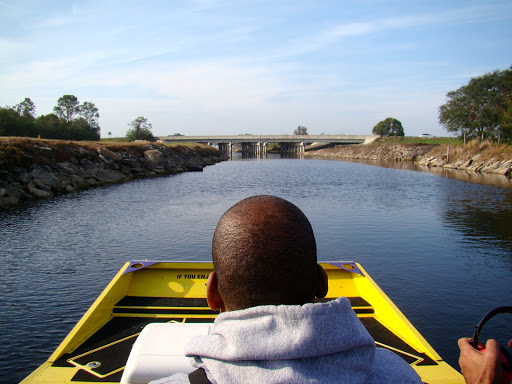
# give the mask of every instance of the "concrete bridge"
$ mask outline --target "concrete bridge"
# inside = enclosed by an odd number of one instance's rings
[[[372,142],[380,136],[368,135],[228,135],[224,136],[174,136],[158,137],[164,142],[191,142],[206,143],[211,145],[218,144],[219,150],[231,156],[233,149],[233,145],[238,144],[242,145],[242,153],[247,154],[263,155],[266,154],[268,143],[279,143],[282,154],[299,154],[304,152],[308,146],[314,143],[316,148],[327,145],[334,144],[364,144]]]

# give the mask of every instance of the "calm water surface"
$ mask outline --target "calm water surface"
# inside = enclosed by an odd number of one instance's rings
[[[316,235],[320,260],[355,260],[361,263],[378,283],[445,360],[457,367],[458,350],[456,344],[457,338],[471,335],[475,325],[486,312],[499,305],[512,305],[512,188],[504,178],[499,179],[502,186],[471,183],[432,173],[372,166],[349,162],[324,160],[270,159],[230,161],[208,167],[201,173],[188,173],[157,179],[145,180],[64,196],[6,212],[0,212],[0,258],[2,265],[0,276],[0,382],[18,382],[48,357],[125,262],[138,259],[192,260],[209,261],[211,239],[216,223],[225,210],[243,198],[258,194],[273,194],[289,200],[301,208],[310,220]],[[511,318],[492,320],[484,336],[512,337]]]

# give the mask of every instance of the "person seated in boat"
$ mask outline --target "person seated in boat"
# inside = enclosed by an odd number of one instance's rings
[[[458,342],[460,353],[459,364],[463,375],[465,379],[466,384],[502,384],[502,380],[504,372],[501,365],[500,352],[500,345],[496,340],[492,339],[488,340],[485,347],[486,352],[483,353],[472,346],[470,338],[461,338]],[[512,348],[512,338],[508,343],[508,347]]]
[[[276,197],[263,195],[246,199],[231,207],[221,218],[214,233],[212,248],[214,271],[209,276],[207,284],[207,300],[210,307],[219,312],[210,335],[194,337],[185,348],[185,354],[193,359],[193,365],[199,369],[189,374],[178,374],[152,382],[160,384],[199,382],[224,383],[312,383],[421,383],[419,376],[402,358],[388,350],[377,348],[375,342],[355,314],[348,299],[344,297],[325,302],[314,302],[326,296],[328,290],[327,275],[318,263],[315,238],[309,221],[299,208],[287,201]]]

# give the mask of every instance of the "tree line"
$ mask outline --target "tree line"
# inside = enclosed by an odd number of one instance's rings
[[[58,99],[57,104],[53,109],[53,113],[36,117],[36,109],[35,105],[30,98],[26,98],[21,102],[12,107],[0,107],[0,136],[14,136],[37,137],[49,139],[76,140],[100,140],[99,114],[98,109],[92,102],[85,102],[81,104],[75,95],[65,95]]]

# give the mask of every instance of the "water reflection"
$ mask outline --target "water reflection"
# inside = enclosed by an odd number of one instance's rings
[[[291,154],[283,153],[278,155],[282,159],[303,159],[305,158],[303,154]]]
[[[439,190],[444,201],[442,216],[447,227],[460,231],[469,240],[480,242],[487,242],[496,246],[504,247],[505,250],[511,251],[509,256],[512,262],[512,180],[506,176],[494,174],[483,174],[470,171],[458,170],[439,167],[432,167],[418,166],[408,162],[356,160],[352,162],[381,167],[413,171],[419,171],[447,178],[471,183],[468,187],[461,184],[453,185],[444,185]],[[494,186],[511,189],[510,193],[496,190],[495,188],[486,186]]]
[[[499,247],[506,251],[503,256],[510,261],[512,265],[512,190],[504,193],[502,189],[498,194],[495,186],[481,185],[473,186],[469,191],[463,184],[458,187],[447,188],[443,189],[444,210],[442,214],[446,227],[455,229],[462,234],[467,242],[474,243],[476,247],[485,243],[493,247]]]
[[[237,160],[241,158],[244,159],[265,159],[269,158],[294,159],[304,159],[304,155],[300,154],[287,154],[267,153],[263,154],[263,153],[259,154],[255,153],[246,153],[240,152],[242,153],[235,153],[233,154],[231,159]]]
[[[239,154],[233,154],[232,158],[233,157],[241,156],[242,159],[263,159],[267,158],[268,155],[265,153],[266,154],[260,153],[261,154],[253,153],[247,153],[243,152]]]
[[[493,185],[498,186],[504,188],[512,188],[512,180],[506,176],[502,175],[494,174],[485,174],[462,170],[458,170],[439,167],[432,167],[418,166],[418,169],[422,171],[432,173],[440,176],[459,180],[472,183],[486,185]]]
[[[484,174],[470,171],[452,169],[440,167],[431,167],[416,165],[411,162],[405,161],[366,160],[362,159],[340,159],[329,157],[308,157],[312,159],[335,160],[363,164],[373,166],[403,170],[418,171],[424,172],[444,177],[472,183],[486,185],[493,185],[505,188],[512,188],[512,179],[506,176],[502,175],[487,173]]]

